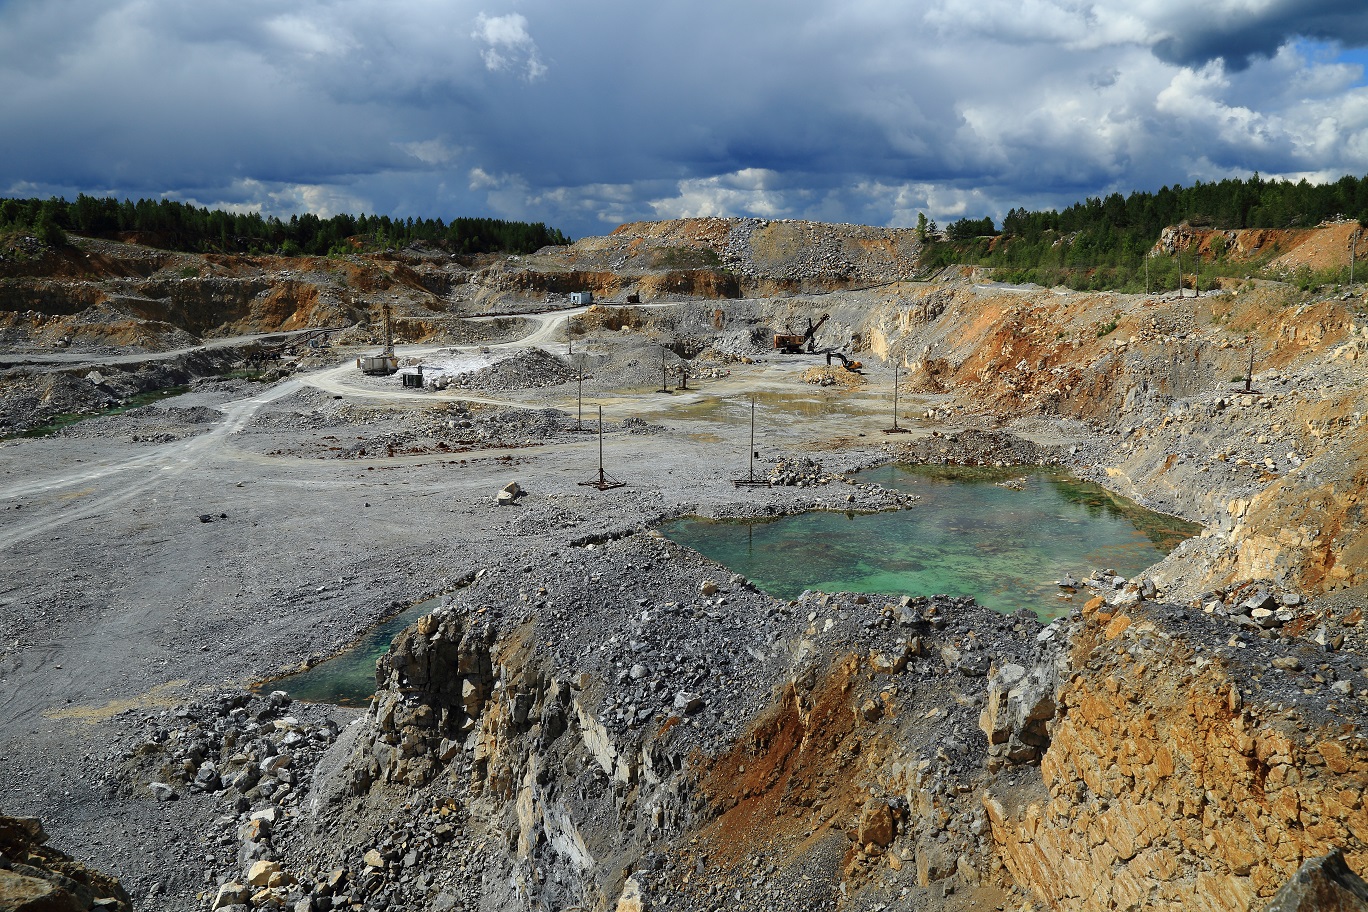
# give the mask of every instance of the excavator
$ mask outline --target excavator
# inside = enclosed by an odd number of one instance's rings
[[[815,334],[823,324],[829,318],[829,314],[825,313],[814,323],[809,317],[806,331],[801,334],[775,334],[774,339],[774,347],[777,351],[788,354],[802,354],[805,348],[807,353],[815,353]]]
[[[833,358],[839,359],[844,369],[851,372],[860,373],[862,369],[862,362],[850,358],[843,353],[830,349],[825,350],[827,365],[830,366]]]
[[[390,303],[382,302],[382,312],[384,339],[384,347],[380,355],[367,355],[357,360],[357,365],[365,374],[388,376],[398,371],[398,359],[395,354],[392,328]]]

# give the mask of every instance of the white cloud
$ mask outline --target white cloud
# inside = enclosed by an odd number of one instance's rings
[[[308,57],[321,55],[336,56],[354,49],[355,45],[350,36],[332,23],[321,22],[298,14],[284,14],[268,20],[264,23],[264,30],[282,45]]]
[[[442,139],[433,139],[398,144],[401,149],[425,165],[434,166],[443,166],[452,164],[461,156],[461,149],[450,145]]]
[[[471,37],[485,45],[482,55],[486,68],[495,72],[509,70],[521,71],[526,80],[533,81],[545,75],[547,68],[540,60],[537,46],[528,31],[528,21],[524,15],[516,13],[492,17],[482,12],[476,17],[476,28]]]
[[[711,177],[680,181],[675,196],[650,201],[649,205],[659,218],[668,218],[746,216],[772,218],[783,217],[792,210],[792,201],[786,199],[786,193],[772,187],[779,175],[767,169],[750,168]]]

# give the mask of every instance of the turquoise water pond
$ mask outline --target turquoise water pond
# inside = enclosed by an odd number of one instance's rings
[[[365,706],[375,693],[376,661],[386,653],[395,637],[441,604],[440,597],[419,602],[366,632],[353,646],[307,670],[268,682],[262,689],[284,689],[295,699],[307,702],[326,703],[348,706]]]
[[[1112,568],[1128,578],[1161,559],[1182,540],[1200,532],[1201,526],[1148,510],[1057,469],[1029,468],[992,469],[891,465],[860,473],[857,480],[920,495],[912,509],[869,515],[817,512],[760,521],[677,520],[662,527],[663,534],[744,575],[778,598],[793,599],[805,590],[899,594],[972,596],[982,604],[1007,614],[1026,607],[1044,619],[1065,613],[1071,604],[1061,599],[1057,581],[1068,572],[1079,578],[1097,568]]]

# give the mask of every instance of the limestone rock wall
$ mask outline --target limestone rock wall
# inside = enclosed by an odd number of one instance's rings
[[[1276,665],[1252,642],[1245,651],[1203,638],[1201,629],[1174,638],[1172,622],[1158,623],[1143,612],[1132,615],[1096,613],[1079,624],[1068,661],[1072,670],[1059,689],[1049,745],[1042,758],[1037,792],[986,792],[983,800],[1002,859],[1014,879],[1049,907],[1082,910],[1206,910],[1228,912],[1262,909],[1305,860],[1339,847],[1356,871],[1368,866],[1368,810],[1363,801],[1368,779],[1368,746],[1362,734],[1363,702],[1352,692],[1364,685],[1352,666],[1316,662],[1326,654],[1276,655]],[[1349,685],[1327,686],[1332,677]]]

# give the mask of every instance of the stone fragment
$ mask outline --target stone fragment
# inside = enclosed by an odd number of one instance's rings
[[[247,885],[259,887],[268,886],[272,876],[280,872],[280,865],[277,861],[260,860],[253,863],[247,872]]]
[[[271,832],[271,824],[265,820],[252,820],[239,829],[238,833],[240,841],[249,842],[256,842],[269,839]]]
[[[700,594],[705,597],[710,597],[714,595],[719,591],[717,583],[710,579],[705,579],[700,585]]]
[[[212,762],[204,761],[195,775],[194,786],[200,790],[208,792],[215,792],[223,789],[223,784],[217,768]]]
[[[510,505],[515,503],[517,499],[523,492],[518,482],[514,481],[509,483],[500,490],[496,496],[496,501],[498,505]]]
[[[858,842],[863,845],[872,844],[882,849],[891,844],[894,837],[894,820],[893,815],[886,801],[871,798],[862,809],[858,827]]]
[[[681,691],[676,693],[673,702],[673,707],[678,711],[684,714],[691,714],[696,712],[703,708],[704,702],[701,696],[693,692]]]
[[[366,852],[362,860],[366,866],[375,869],[379,869],[383,870],[385,866],[385,861],[382,855],[376,849],[371,849]]]
[[[157,801],[162,802],[173,801],[178,797],[175,791],[170,785],[160,782],[151,782],[148,787],[150,791]]]
[[[229,881],[221,885],[211,906],[211,910],[217,910],[236,905],[245,905],[251,899],[251,891],[247,886],[233,881]]]
[[[615,906],[614,912],[645,912],[646,906],[641,886],[636,877],[630,877],[624,884],[623,889]]]

